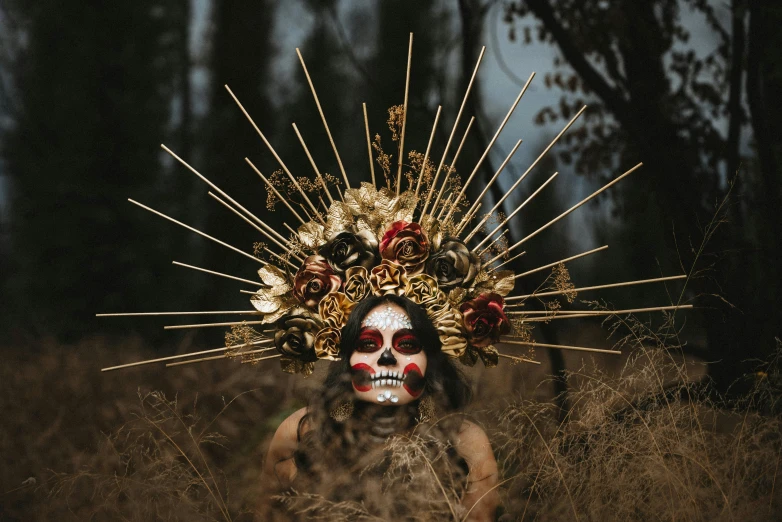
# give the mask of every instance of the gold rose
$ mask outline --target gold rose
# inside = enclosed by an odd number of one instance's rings
[[[404,295],[417,304],[427,307],[428,304],[438,300],[439,287],[436,279],[426,274],[419,274],[409,278],[404,290]]]
[[[384,259],[381,264],[373,268],[370,273],[370,282],[372,286],[373,293],[377,295],[385,295],[391,293],[399,295],[403,290],[407,282],[406,271],[404,267],[391,261]]]
[[[345,274],[346,277],[344,293],[354,302],[358,302],[369,294],[370,290],[369,272],[365,267],[361,266],[349,267]]]
[[[318,358],[333,361],[340,361],[339,355],[341,338],[341,334],[339,328],[327,327],[317,333],[314,343],[314,347],[315,353]]]
[[[459,311],[452,308],[446,303],[445,308],[437,318],[432,320],[438,332],[442,346],[441,350],[450,357],[455,358],[461,357],[467,349],[468,343],[463,326],[462,315]]]
[[[337,328],[342,328],[346,323],[352,310],[356,303],[351,300],[344,294],[340,292],[331,292],[324,297],[318,305],[318,309],[320,317],[327,325]]]

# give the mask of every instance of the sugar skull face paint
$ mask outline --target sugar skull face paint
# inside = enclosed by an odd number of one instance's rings
[[[424,388],[427,357],[404,309],[392,303],[384,303],[370,310],[362,324],[362,329],[355,349],[350,359],[353,387],[358,399],[364,401],[394,405],[408,404],[420,396]]]

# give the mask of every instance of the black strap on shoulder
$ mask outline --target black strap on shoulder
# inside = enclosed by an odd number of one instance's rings
[[[302,430],[303,426],[305,422],[308,418],[310,414],[306,413],[299,419],[296,434],[297,442],[299,443],[301,442]]]

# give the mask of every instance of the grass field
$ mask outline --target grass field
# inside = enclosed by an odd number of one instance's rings
[[[322,381],[323,367],[307,380],[281,373],[273,360],[268,366],[246,366],[226,361],[166,369],[154,366],[101,374],[100,367],[161,355],[137,341],[94,338],[69,346],[45,341],[33,346],[7,346],[0,376],[3,418],[0,440],[2,454],[0,520],[267,520],[270,516],[259,475],[267,443],[283,417],[305,404],[309,392]],[[502,468],[501,496],[506,520],[775,520],[782,512],[782,497],[777,482],[782,447],[778,398],[782,381],[773,363],[753,376],[756,391],[739,403],[725,404],[708,391],[703,365],[678,357],[675,338],[631,320],[624,323],[623,356],[567,354],[570,413],[564,418],[553,405],[549,366],[509,365],[489,370],[479,367],[468,370],[477,394],[470,412],[487,430]],[[324,496],[302,494],[290,504],[310,518],[372,520],[374,515],[363,505],[330,503]],[[419,499],[419,519],[439,519],[443,503],[454,503],[448,497]],[[606,344],[604,331],[596,327],[570,332],[581,341]],[[411,451],[412,445],[396,445],[389,452]],[[179,351],[195,351],[201,347],[181,345]],[[281,514],[277,517],[297,519],[296,513]],[[536,357],[547,361],[540,348]],[[415,480],[428,480],[425,472]]]

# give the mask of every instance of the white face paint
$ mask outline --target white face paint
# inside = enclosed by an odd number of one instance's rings
[[[365,319],[354,351],[350,359],[353,388],[359,400],[392,405],[408,404],[419,397],[423,391],[427,364],[427,357],[419,340],[412,329],[412,324],[404,309],[393,303],[384,303],[370,310]]]

